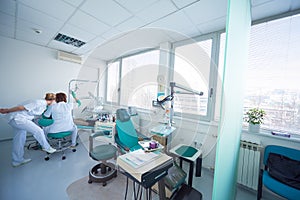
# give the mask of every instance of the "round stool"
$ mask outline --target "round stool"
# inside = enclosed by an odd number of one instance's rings
[[[56,149],[56,152],[62,152],[62,160],[65,160],[66,158],[65,151],[69,149],[73,151],[74,152],[76,152],[76,148],[74,148],[70,149],[71,143],[69,140],[66,140],[66,137],[68,137],[72,135],[72,132],[70,131],[66,131],[64,132],[52,133],[48,133],[47,136],[48,141],[51,145],[53,147]],[[50,159],[48,152],[44,159],[47,161]]]
[[[107,181],[115,177],[117,177],[117,171],[115,166],[116,165],[112,163],[107,161],[108,160],[116,157],[117,149],[115,146],[108,144],[103,144],[105,145],[101,145],[97,146],[91,150],[89,154],[91,158],[97,161],[100,161],[100,163],[94,166],[89,172],[89,178],[88,183],[97,182],[102,182],[104,187],[106,185],[106,181]]]

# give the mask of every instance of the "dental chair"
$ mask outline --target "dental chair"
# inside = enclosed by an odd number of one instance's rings
[[[72,152],[76,152],[76,148],[74,148],[70,149],[71,143],[71,138],[72,132],[70,131],[65,131],[67,132],[50,133],[46,134],[48,135],[46,136],[49,143],[52,147],[56,149],[56,152],[62,152],[62,160],[65,160],[66,158],[65,151],[67,150],[71,150]],[[42,118],[38,120],[38,124],[42,127],[45,127],[50,125],[53,124],[54,120],[52,119]],[[50,159],[50,154],[48,152],[44,159],[47,161]]]
[[[116,118],[117,116],[116,123],[116,128],[115,141],[120,149],[121,153],[125,153],[136,150],[143,148],[138,144],[139,139],[140,140],[149,140],[151,139],[137,132],[131,120],[131,118],[127,110],[125,109],[118,109],[116,112]]]
[[[108,180],[113,179],[111,178],[117,177],[117,171],[116,166],[113,162],[108,162],[108,160],[112,159],[116,159],[117,155],[117,148],[111,144],[103,144],[96,146],[94,146],[94,140],[96,137],[103,136],[107,135],[106,131],[97,131],[97,132],[90,135],[89,140],[89,155],[92,159],[100,162],[100,163],[94,166],[89,172],[89,178],[88,183],[97,182],[101,182],[103,186],[106,186]]]
[[[264,168],[260,170],[257,196],[257,200],[261,199],[262,195],[262,189],[263,185],[268,189],[280,196],[290,200],[295,200],[299,199],[300,195],[300,150],[298,150],[286,147],[273,145],[270,145],[265,147],[263,160]]]

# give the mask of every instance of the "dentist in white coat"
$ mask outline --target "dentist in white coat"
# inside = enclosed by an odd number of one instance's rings
[[[44,130],[45,134],[52,133],[56,133],[60,132],[71,131],[72,133],[71,139],[72,138],[71,148],[73,148],[76,146],[77,132],[77,126],[74,124],[72,115],[73,103],[67,103],[67,97],[65,93],[57,93],[56,96],[56,104],[53,104],[49,106],[44,114],[45,117],[50,117],[51,115],[54,122],[52,125],[45,127]],[[80,101],[74,96],[75,100],[77,101],[78,105],[80,105]]]
[[[15,135],[13,139],[12,158],[12,165],[15,167],[25,164],[31,161],[31,159],[24,159],[24,147],[26,140],[26,133],[28,132],[32,133],[34,137],[39,143],[42,147],[43,150],[49,153],[54,153],[56,150],[51,147],[47,141],[44,134],[43,130],[36,124],[32,120],[37,116],[41,115],[46,110],[47,106],[51,104],[54,100],[55,94],[51,93],[47,93],[45,99],[34,100],[30,100],[22,103],[18,106],[11,108],[4,108],[0,109],[0,114],[6,114],[10,113],[8,116],[9,124],[14,130]]]

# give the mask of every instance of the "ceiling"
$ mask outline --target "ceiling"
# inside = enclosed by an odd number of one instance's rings
[[[55,49],[73,53],[81,56],[91,54],[95,57],[105,60],[109,60],[134,49],[156,47],[159,43],[169,41],[173,42],[181,40],[187,37],[191,37],[223,29],[225,28],[227,3],[227,0],[0,0],[0,35],[11,38]],[[251,0],[252,11],[252,19],[256,20],[296,10],[300,8],[300,0]],[[79,48],[56,41],[54,39],[58,32],[80,40],[87,43]]]

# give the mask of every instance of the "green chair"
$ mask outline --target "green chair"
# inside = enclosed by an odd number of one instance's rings
[[[49,133],[47,135],[47,139],[49,143],[52,147],[56,149],[56,152],[62,152],[62,160],[65,160],[66,158],[65,151],[67,150],[71,150],[76,153],[76,149],[74,148],[70,149],[71,144],[71,140],[70,138],[72,134],[72,132],[70,131],[65,131],[67,132]],[[52,119],[43,118],[38,120],[38,124],[43,127],[49,126],[49,125],[53,124],[54,120]],[[48,152],[44,159],[47,161],[50,159],[50,154]]]
[[[101,182],[103,186],[106,186],[108,180],[113,179],[111,178],[117,177],[117,170],[115,164],[107,161],[111,159],[116,159],[117,155],[117,148],[111,144],[102,144],[94,147],[94,140],[96,137],[103,136],[107,135],[105,131],[100,131],[90,135],[89,140],[89,155],[92,159],[100,162],[100,163],[94,166],[89,172],[89,178],[88,183],[97,182]]]
[[[124,153],[131,151],[137,150],[142,148],[138,143],[139,140],[150,140],[150,139],[143,135],[137,132],[131,120],[131,118],[129,114],[126,109],[118,109],[116,112],[117,117],[116,124],[116,128],[115,141],[123,154]]]

